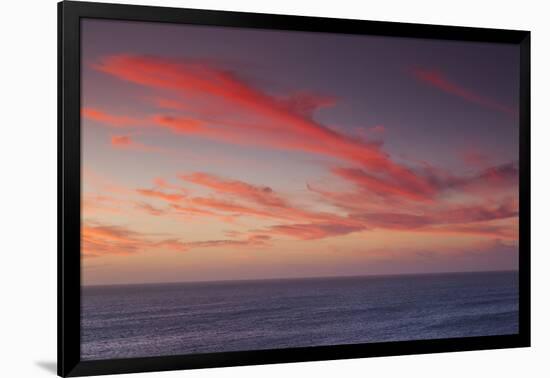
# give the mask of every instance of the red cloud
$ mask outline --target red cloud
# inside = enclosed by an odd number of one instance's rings
[[[505,203],[495,206],[485,206],[481,205],[475,206],[456,206],[444,208],[440,210],[429,209],[422,214],[417,214],[404,212],[372,213],[359,213],[354,215],[354,218],[361,220],[370,227],[375,228],[380,228],[410,230],[426,227],[485,222],[518,217],[518,211],[516,206],[512,203]]]
[[[183,197],[178,204],[173,203],[170,208],[177,213],[198,216],[214,216],[223,219],[244,216],[254,217],[281,222],[261,231],[265,234],[289,236],[300,239],[317,239],[377,228],[382,229],[423,232],[468,234],[507,238],[513,235],[513,224],[496,226],[486,223],[489,222],[516,218],[518,214],[517,202],[509,199],[486,205],[447,205],[443,202],[432,202],[412,206],[415,202],[404,202],[384,205],[385,211],[364,211],[362,206],[372,193],[373,187],[371,180],[363,181],[365,172],[350,172],[343,170],[362,186],[363,194],[338,196],[334,194],[325,197],[349,214],[344,216],[331,213],[310,211],[292,205],[269,187],[253,185],[242,181],[226,179],[200,172],[181,176],[185,181],[194,183],[213,190],[218,196],[212,197]],[[486,172],[469,179],[474,181],[486,176]],[[405,188],[399,195],[406,197],[410,195]],[[382,190],[374,185],[375,189],[380,189],[379,193],[386,193],[389,189]],[[502,174],[505,169],[490,169]],[[326,192],[317,192],[324,197]],[[398,210],[391,211],[392,207]]]
[[[151,190],[139,189],[138,193],[146,196],[163,199],[171,204],[169,210],[178,215],[205,216],[216,217],[224,221],[233,222],[235,217],[246,216],[281,222],[300,222],[295,227],[304,230],[308,226],[310,234],[316,232],[317,237],[325,237],[358,231],[364,228],[362,224],[351,218],[325,212],[318,212],[306,210],[292,205],[285,199],[268,187],[253,185],[242,181],[226,179],[200,172],[196,172],[191,174],[179,176],[184,180],[213,190],[219,196],[199,197],[167,193],[159,190]],[[285,234],[305,239],[307,231],[303,231],[303,236],[291,230],[287,232],[285,227],[274,227],[265,234]],[[165,185],[166,181],[157,178],[155,182]],[[170,189],[175,190],[179,188],[170,184]],[[313,238],[312,234],[307,238]]]
[[[216,216],[220,216],[220,214],[207,210],[204,209],[191,206],[184,206],[176,204],[170,204],[171,208],[177,212],[180,213],[188,215],[199,215]]]
[[[200,134],[201,132],[205,132],[203,122],[195,119],[177,117],[163,116],[157,115],[152,118],[152,122],[157,125],[164,127],[170,130],[175,133],[186,134]]]
[[[150,152],[163,152],[161,153],[168,152],[160,148],[146,145],[142,143],[134,141],[131,135],[115,135],[111,137],[110,143],[112,147],[119,149],[129,150],[133,151]]]
[[[284,221],[317,222],[331,222],[352,225],[358,224],[352,219],[329,213],[321,212],[316,212],[305,210],[289,205],[281,207],[258,206],[258,204],[244,204],[222,198],[199,197],[188,198],[188,202],[196,206],[208,208],[217,212],[223,212],[231,214],[233,216],[251,216],[260,218]]]
[[[133,118],[125,116],[120,116],[109,114],[103,111],[97,109],[91,108],[84,108],[80,111],[83,117],[94,121],[106,124],[110,126],[117,127],[125,127],[141,125],[143,121]]]
[[[194,205],[211,209],[221,212],[226,212],[236,216],[254,216],[262,218],[271,218],[275,217],[281,219],[280,215],[278,216],[267,210],[256,208],[249,206],[222,199],[199,197],[193,197],[188,200]]]
[[[268,238],[262,236],[258,237],[253,235],[247,239],[241,240],[222,239],[220,240],[208,240],[192,242],[182,243],[176,242],[181,249],[183,251],[196,248],[208,248],[231,247],[266,246],[267,244]],[[163,242],[166,246],[171,247],[171,244],[166,242]]]
[[[299,239],[308,240],[319,239],[333,236],[344,235],[366,229],[366,227],[357,223],[357,225],[330,223],[311,223],[307,224],[276,225],[269,228],[269,230],[265,230],[262,232],[289,236]]]
[[[209,188],[221,193],[227,193],[262,205],[282,207],[287,205],[285,201],[276,194],[274,192],[270,187],[264,186],[256,186],[240,181],[223,179],[219,177],[199,172],[198,172],[187,175],[182,175],[179,177],[186,181]]]
[[[267,245],[270,236],[262,235],[251,235],[245,239],[239,240],[214,240],[183,242],[177,239],[172,239],[154,240],[149,235],[133,231],[123,227],[116,226],[96,225],[85,224],[82,228],[81,234],[82,248],[82,255],[87,258],[92,257],[98,257],[108,255],[125,255],[149,251],[168,250],[179,252],[183,252],[197,248],[204,248],[236,246],[260,246]]]
[[[420,201],[427,201],[432,199],[437,192],[437,188],[432,184],[425,180],[412,180],[406,185],[402,182],[398,181],[392,182],[392,180],[385,180],[373,175],[369,174],[363,170],[351,168],[334,168],[332,171],[338,176],[354,183],[365,190],[376,194],[383,197],[390,196],[404,197],[411,200]]]
[[[109,254],[129,254],[143,251],[150,245],[141,234],[122,227],[97,225],[85,225],[81,228],[82,253],[84,257],[94,257]]]
[[[160,199],[165,201],[168,202],[178,202],[184,199],[186,195],[178,194],[171,194],[156,190],[150,189],[137,189],[136,192],[143,196]]]
[[[479,235],[501,238],[514,238],[517,233],[516,227],[512,221],[518,217],[517,198],[515,201],[514,192],[517,187],[517,169],[513,163],[489,168],[467,177],[457,177],[444,172],[427,170],[423,174],[431,184],[430,189],[437,193],[438,201],[423,201],[415,196],[423,191],[417,189],[411,191],[407,188],[381,181],[361,170],[348,168],[335,168],[333,173],[355,184],[357,190],[350,192],[341,192],[315,188],[308,184],[309,189],[330,203],[348,213],[350,218],[362,224],[365,229],[385,229],[407,231],[462,234]],[[466,202],[461,200],[462,204],[452,202],[453,191],[462,197],[472,195],[478,200],[483,197],[484,204]],[[490,225],[494,221],[505,221],[500,225]],[[435,196],[430,192],[423,198],[430,198]],[[414,200],[412,201],[396,201],[395,198]]]
[[[119,136],[112,136],[111,139],[111,144],[114,146],[118,146],[127,147],[133,144],[131,143],[133,142],[131,137],[126,135],[121,135]]]
[[[424,228],[413,230],[417,232],[437,234],[460,235],[468,235],[481,236],[491,238],[494,240],[511,240],[516,241],[518,237],[519,228],[513,224],[502,225],[486,223],[472,223],[468,224],[457,224]]]
[[[339,177],[351,182],[359,189],[359,193],[366,193],[375,194],[381,198],[410,200],[418,202],[433,202],[432,200],[440,197],[451,191],[467,194],[480,195],[485,193],[494,197],[497,193],[507,194],[511,190],[515,190],[519,179],[517,166],[514,162],[486,168],[473,175],[458,176],[446,171],[427,165],[415,172],[415,176],[424,178],[415,182],[410,182],[408,186],[404,186],[402,181],[393,181],[389,179],[382,179],[378,176],[357,168],[334,167],[331,171]],[[314,189],[309,185],[310,190],[315,191],[322,195],[334,198],[340,196],[336,193],[331,193],[325,190]]]
[[[139,203],[135,205],[138,209],[142,209],[143,210],[149,214],[155,216],[159,216],[164,215],[166,214],[166,210],[160,209],[153,206],[147,203]]]
[[[275,224],[262,230],[250,230],[252,234],[260,232],[266,235],[286,236],[304,240],[324,238],[372,229],[382,229],[413,232],[476,235],[494,238],[517,239],[517,226],[513,221],[518,217],[518,200],[509,192],[508,197],[503,197],[503,188],[509,188],[517,179],[517,169],[513,163],[489,168],[469,177],[459,178],[447,176],[432,172],[429,178],[435,188],[444,194],[446,190],[475,191],[484,190],[493,194],[493,199],[488,198],[483,204],[454,204],[444,201],[395,201],[392,197],[393,191],[402,190],[396,194],[403,199],[411,195],[406,188],[385,188],[361,170],[341,169],[338,173],[347,180],[357,183],[358,191],[349,193],[322,191],[308,187],[340,209],[339,213],[312,211],[296,206],[269,187],[221,177],[201,172],[196,172],[180,176],[183,180],[211,189],[214,195],[202,197],[191,196],[183,187],[168,183],[164,178],[155,178],[153,189],[137,189],[134,193],[168,202],[169,207],[159,208],[150,204],[131,201],[127,203],[151,215],[210,217],[215,217],[225,222],[234,222],[236,217],[255,217],[271,221]],[[123,243],[117,251],[127,253],[141,248],[137,242]],[[371,203],[373,194],[380,195],[382,203]]]
[[[174,184],[172,184],[160,177],[158,177],[153,180],[153,182],[156,188],[172,190],[178,191],[182,193],[187,195],[188,194],[188,190],[184,188]]]
[[[516,115],[518,111],[514,109],[501,104],[496,101],[476,93],[453,82],[444,74],[437,70],[428,70],[420,68],[416,68],[412,70],[413,76],[418,80],[442,91],[446,93],[460,97],[467,101],[495,110],[511,115]]]
[[[325,189],[317,192],[346,214],[311,211],[295,206],[267,186],[255,185],[199,172],[181,176],[185,180],[213,191],[212,196],[196,197],[165,193],[179,189],[158,181],[154,189],[137,191],[142,195],[162,199],[172,205],[167,209],[176,213],[225,217],[248,216],[268,219],[282,223],[271,227],[269,233],[307,239],[324,237],[373,228],[478,234],[495,237],[515,235],[511,226],[486,224],[491,221],[517,216],[516,208],[498,205],[504,195],[517,187],[517,167],[513,164],[489,168],[474,175],[462,177],[427,165],[412,168],[393,160],[378,143],[354,139],[320,123],[314,117],[314,112],[321,107],[334,105],[335,99],[311,94],[302,93],[284,98],[275,96],[251,84],[235,73],[202,61],[174,60],[145,56],[118,55],[105,58],[96,68],[116,77],[169,95],[173,100],[159,100],[158,105],[180,112],[186,116],[160,114],[149,117],[149,125],[162,128],[172,133],[219,140],[234,144],[257,146],[319,154],[346,162],[348,167],[333,168],[332,173],[355,186],[351,195]],[[415,77],[423,82],[474,103],[505,112],[512,110],[456,85],[439,72],[415,70]],[[494,200],[483,207],[476,204],[451,206],[454,194],[461,196],[468,194],[492,196]]]
[[[169,90],[185,98],[192,97],[208,97],[222,104],[229,110],[223,113],[223,118],[202,120],[191,117],[185,118],[161,115],[154,116],[152,120],[157,126],[164,127],[176,133],[184,133],[223,140],[230,143],[262,145],[274,148],[301,151],[319,154],[359,164],[378,174],[380,180],[388,179],[399,185],[415,188],[430,185],[410,169],[395,162],[381,149],[379,143],[370,143],[355,139],[339,133],[314,120],[311,113],[320,107],[333,104],[334,99],[302,94],[283,100],[250,85],[232,72],[224,70],[204,62],[166,59],[148,56],[117,55],[105,58],[96,68],[115,77],[155,89]],[[420,193],[417,198],[423,197],[425,193]],[[197,113],[201,113],[203,109],[197,109]]]
[[[165,179],[158,177],[154,179],[154,184],[159,187],[161,188],[170,189],[174,189],[178,188],[174,185],[169,184]]]
[[[500,192],[505,192],[512,189],[516,191],[519,180],[519,171],[516,163],[508,163],[490,167],[470,176],[459,177],[448,175],[444,177],[434,177],[440,190],[455,190],[464,193],[481,194],[485,193],[494,196]]]

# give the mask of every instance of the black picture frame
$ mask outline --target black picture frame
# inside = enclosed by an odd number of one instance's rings
[[[458,27],[279,15],[98,3],[63,1],[58,4],[58,375],[63,376],[76,376],[202,368],[370,357],[520,347],[530,347],[530,95],[530,32],[524,31]],[[520,46],[520,122],[519,195],[520,199],[519,248],[519,334],[511,335],[423,340],[265,350],[90,361],[80,361],[80,253],[80,173],[81,168],[80,131],[80,22],[82,18],[126,20],[287,30],[405,37],[515,44]]]

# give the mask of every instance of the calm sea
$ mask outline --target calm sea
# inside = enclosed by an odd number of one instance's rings
[[[511,334],[518,333],[518,272],[492,272],[394,276],[330,278],[139,285],[101,286],[82,287],[81,358],[88,360],[295,347],[404,340]]]

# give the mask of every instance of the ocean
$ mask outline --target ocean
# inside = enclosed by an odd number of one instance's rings
[[[518,272],[485,272],[387,276],[320,278],[131,285],[95,286],[82,287],[81,328],[81,359],[90,360],[282,348],[458,337],[513,334],[518,333]]]

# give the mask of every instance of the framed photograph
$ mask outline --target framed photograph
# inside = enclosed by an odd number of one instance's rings
[[[74,376],[519,347],[530,345],[530,44],[528,31],[503,30],[63,1],[59,5],[59,212],[58,375]]]

